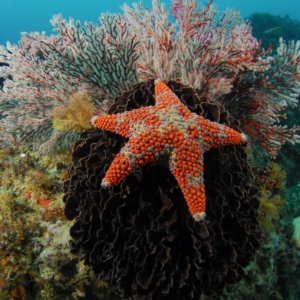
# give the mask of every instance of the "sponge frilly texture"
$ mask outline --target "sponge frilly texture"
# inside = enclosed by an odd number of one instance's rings
[[[107,281],[115,292],[124,299],[198,299],[202,295],[219,295],[227,284],[239,282],[244,273],[243,268],[248,265],[260,243],[261,235],[257,211],[259,203],[256,197],[257,189],[252,184],[252,174],[246,160],[245,145],[226,146],[207,151],[204,155],[205,170],[204,175],[207,199],[207,218],[202,222],[195,222],[190,213],[183,195],[176,180],[166,166],[164,161],[147,165],[137,169],[118,184],[109,189],[101,187],[102,179],[114,158],[127,141],[121,135],[96,129],[83,134],[80,140],[75,144],[72,156],[72,165],[69,170],[69,178],[65,183],[64,190],[65,214],[68,219],[76,219],[71,231],[71,251],[82,258],[99,276],[102,280]],[[239,123],[229,116],[222,106],[200,99],[196,91],[172,80],[167,83],[189,110],[206,118],[239,130]],[[154,105],[154,81],[136,84],[133,89],[117,98],[109,111],[110,115],[132,110],[143,106]]]

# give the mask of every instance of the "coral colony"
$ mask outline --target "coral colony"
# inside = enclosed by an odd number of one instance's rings
[[[103,116],[97,116],[92,119],[93,126],[115,132],[129,139],[127,144],[122,148],[120,154],[118,154],[103,179],[102,186],[106,188],[112,185],[116,185],[129,174],[131,173],[136,165],[141,166],[153,162],[158,159],[161,155],[168,154],[170,158],[169,161],[170,170],[177,180],[183,192],[192,215],[196,221],[204,220],[205,214],[206,205],[203,177],[204,166],[203,161],[203,153],[207,150],[218,147],[235,144],[239,144],[246,139],[244,135],[228,127],[216,123],[210,122],[202,117],[192,113],[181,103],[177,97],[160,79],[156,79],[155,90],[155,97],[156,101],[155,106],[144,107],[133,111],[122,114]]]
[[[7,78],[3,90],[0,94],[1,108],[6,118],[2,118],[0,124],[3,129],[3,139],[7,140],[15,137],[29,144],[42,153],[65,148],[79,137],[78,132],[70,131],[66,132],[54,130],[52,126],[53,110],[58,106],[68,106],[69,99],[76,93],[86,93],[90,96],[100,112],[106,109],[117,95],[129,90],[133,84],[155,78],[160,78],[164,81],[177,80],[198,90],[199,96],[224,105],[241,123],[243,132],[249,137],[249,143],[257,146],[259,151],[274,157],[286,141],[298,142],[297,127],[290,128],[280,125],[280,121],[287,106],[296,107],[300,87],[299,80],[299,43],[281,41],[276,54],[271,57],[267,51],[260,52],[260,46],[256,39],[251,36],[251,26],[240,18],[238,12],[229,9],[217,19],[217,11],[211,1],[205,6],[201,6],[194,0],[185,1],[179,0],[173,2],[171,9],[177,23],[169,22],[169,12],[156,0],[151,10],[144,8],[142,4],[131,7],[124,4],[124,16],[107,13],[100,16],[100,24],[87,23],[83,26],[72,19],[68,22],[60,15],[56,15],[51,22],[57,35],[50,37],[36,32],[28,34],[24,33],[19,46],[8,44],[0,47],[0,61],[6,65],[0,69],[1,77]]]
[[[40,206],[46,226],[51,229],[47,242],[51,243],[58,230],[68,241],[68,228],[72,239],[70,251],[85,261],[102,280],[109,283],[113,291],[124,299],[198,299],[202,295],[220,295],[227,284],[239,282],[261,242],[261,229],[259,219],[269,207],[268,196],[259,212],[258,188],[254,184],[254,177],[248,162],[246,149],[257,160],[259,156],[274,158],[286,142],[300,143],[299,126],[288,127],[281,124],[286,108],[297,106],[300,89],[300,42],[280,40],[278,49],[261,49],[261,45],[251,34],[251,25],[241,19],[238,12],[230,9],[220,15],[211,0],[202,6],[194,0],[173,0],[170,11],[176,22],[170,22],[170,13],[159,0],[153,0],[151,10],[141,4],[123,5],[123,14],[102,13],[99,24],[65,21],[60,14],[51,20],[56,35],[48,37],[42,32],[24,33],[18,45],[0,46],[0,78],[5,79],[0,94],[0,155],[5,157],[21,145],[24,161],[23,173],[18,171],[15,164],[13,174],[26,178],[28,168],[37,165],[37,160],[47,157],[47,166],[54,163],[53,151],[72,150],[71,161],[63,188],[64,213],[70,224],[61,216],[62,210],[54,199],[62,196],[63,169],[68,163],[57,162],[52,169],[33,177],[35,184],[6,194],[6,207],[16,198],[26,209],[31,201]],[[74,291],[74,298],[81,298],[88,294],[87,284],[89,276],[83,276],[85,281],[79,284],[81,276],[71,282],[58,276],[51,276],[61,283],[57,287]],[[0,283],[13,298],[24,297],[29,288],[20,284],[13,288],[5,278],[0,277]],[[49,254],[55,262],[60,249],[45,254],[46,247],[41,236],[39,250],[34,257]],[[59,264],[67,263],[62,270],[69,270],[73,260],[65,254],[64,258],[60,257]],[[47,292],[39,293],[51,299],[56,291],[48,279]],[[12,176],[0,182],[4,187],[12,186]],[[2,163],[3,174],[11,174]],[[54,205],[56,210],[50,218],[48,214]],[[54,183],[49,180],[51,176],[60,181]],[[0,248],[4,256],[9,248]],[[42,220],[39,216],[34,219],[35,224]],[[8,260],[5,265],[13,266]]]

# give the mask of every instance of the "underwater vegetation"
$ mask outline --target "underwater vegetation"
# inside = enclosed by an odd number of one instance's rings
[[[169,12],[156,0],[151,12],[138,5],[131,8],[124,4],[124,16],[112,14],[101,14],[100,24],[67,22],[59,15],[54,16],[52,23],[57,35],[48,37],[36,32],[28,34],[24,33],[19,46],[10,44],[0,47],[0,62],[5,64],[0,70],[0,76],[6,79],[3,90],[0,94],[0,106],[5,118],[1,118],[0,125],[3,129],[3,140],[17,139],[43,154],[53,150],[66,149],[79,138],[80,131],[57,131],[52,126],[55,107],[68,106],[70,98],[77,93],[87,93],[91,98],[99,114],[104,114],[112,103],[114,98],[131,89],[131,85],[160,77],[163,81],[177,80],[200,91],[200,96],[224,105],[233,116],[241,122],[243,132],[248,135],[248,142],[257,148],[257,152],[273,157],[277,155],[282,145],[288,142],[298,142],[297,126],[288,127],[281,124],[286,107],[296,107],[299,87],[298,75],[299,51],[299,44],[281,39],[277,53],[272,56],[260,51],[260,44],[251,34],[251,25],[244,22],[236,11],[227,11],[218,17],[212,1],[202,7],[195,0],[183,1],[173,1],[171,11],[176,19],[175,24],[168,21]]]
[[[261,43],[262,48],[267,50],[271,44],[273,49],[274,53],[279,45],[278,41],[280,37],[284,37],[285,40],[294,40],[296,41],[300,39],[300,21],[292,19],[287,15],[285,17],[277,16],[267,13],[259,13],[257,12],[252,14],[247,18],[251,23],[253,36],[257,38]]]
[[[296,41],[300,39],[300,21],[291,19],[288,15],[284,17],[272,15],[268,13],[260,13],[256,12],[247,18],[251,22],[253,36],[257,38],[261,42],[261,47],[267,50],[271,45],[272,51],[271,53],[275,53],[279,45],[279,40],[282,36],[287,42],[292,40]],[[300,151],[299,147],[294,147],[286,143],[276,160],[285,165],[285,169],[287,170],[287,181],[288,185],[296,185],[300,179],[300,174],[297,168],[298,162],[296,159],[300,155],[299,151]],[[299,106],[294,109],[286,111],[287,120],[282,120],[283,125],[291,126],[293,124],[299,119],[300,110]]]
[[[259,195],[260,206],[259,207],[259,220],[262,227],[266,231],[274,229],[273,227],[273,223],[279,220],[279,213],[285,203],[285,193],[286,173],[279,165],[273,162],[269,162],[266,167],[267,177],[260,186]]]
[[[299,187],[286,188],[286,174],[282,167],[278,164],[273,162],[269,162],[266,167],[265,172],[266,176],[262,184],[260,184],[259,197],[260,204],[259,209],[259,218],[262,228],[262,237],[261,248],[258,250],[252,263],[245,268],[245,276],[237,285],[229,287],[226,293],[219,298],[221,299],[278,299],[298,299],[300,294],[300,289],[298,284],[300,260],[300,252],[291,239],[294,229],[292,225],[293,216],[299,214]],[[295,190],[298,191],[296,196]]]
[[[20,147],[26,154],[19,151],[15,144],[12,147],[1,152],[1,159],[0,170],[1,174],[0,189],[0,299],[84,299],[99,299],[98,296],[109,297],[107,287],[104,283],[96,279],[91,270],[78,261],[69,251],[69,230],[71,225],[64,216],[62,201],[62,182],[65,175],[66,167],[69,163],[69,152],[55,153],[42,157],[30,151],[24,147]],[[96,295],[92,290],[97,290]]]
[[[173,0],[169,10],[157,0],[153,0],[151,10],[141,4],[123,5],[123,15],[103,12],[98,24],[67,21],[57,14],[51,21],[57,34],[47,37],[43,32],[24,33],[19,45],[0,46],[0,77],[4,79],[0,97],[0,145],[1,173],[0,200],[2,224],[0,255],[1,267],[0,288],[3,298],[12,299],[214,299],[291,299],[300,294],[296,281],[299,276],[299,251],[294,236],[298,232],[294,221],[299,215],[299,186],[296,178],[291,187],[287,182],[297,158],[288,158],[287,149],[299,149],[299,120],[289,109],[296,111],[300,92],[300,43],[280,36],[275,51],[268,50],[253,36],[250,23],[242,20],[237,11],[229,10],[218,16],[212,0],[202,6],[194,0]],[[287,26],[278,25],[264,30],[265,35],[277,34]],[[169,12],[174,16],[175,22],[169,21]]]
[[[59,106],[54,108],[53,115],[53,128],[56,130],[66,131],[77,130],[86,130],[91,128],[91,124],[90,121],[92,116],[96,114],[96,110],[93,104],[89,95],[82,93],[77,93],[72,96],[69,101],[69,106],[65,108]]]

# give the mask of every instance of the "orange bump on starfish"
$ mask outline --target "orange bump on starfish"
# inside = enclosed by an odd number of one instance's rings
[[[156,104],[127,112],[103,116],[94,116],[91,121],[93,126],[117,133],[129,139],[125,145],[116,156],[108,170],[102,182],[102,186],[106,188],[117,184],[132,172],[135,166],[142,166],[157,161],[160,156],[168,155],[170,170],[177,180],[185,198],[190,211],[196,221],[205,220],[206,198],[203,174],[204,170],[203,153],[212,148],[229,145],[236,145],[246,141],[246,136],[224,125],[210,121],[194,113],[190,112],[166,84],[159,79],[155,79],[155,90]]]

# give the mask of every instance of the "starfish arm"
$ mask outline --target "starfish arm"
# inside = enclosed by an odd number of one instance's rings
[[[178,182],[181,189],[185,198],[190,211],[196,221],[204,220],[206,213],[205,214],[206,204],[206,199],[204,182],[203,173],[204,167],[203,160],[203,156],[200,149],[196,144],[186,140],[170,155],[170,169],[172,173]]]
[[[155,130],[149,134],[147,133],[143,133],[139,134],[137,138],[130,138],[129,140],[117,155],[113,161],[104,178],[102,182],[102,187],[107,187],[117,184],[128,176],[134,169],[137,166],[141,167],[147,164],[152,163],[156,160],[155,155],[163,149],[163,145],[158,145],[160,138],[159,134]]]
[[[91,122],[93,126],[99,128],[113,132],[121,135],[124,137],[129,138],[131,129],[138,124],[142,123],[146,120],[147,123],[148,118],[146,117],[150,115],[149,111],[151,107],[143,107],[139,109],[127,112],[109,115],[100,115],[92,117]]]
[[[107,188],[113,185],[117,184],[129,175],[133,170],[132,166],[130,166],[129,161],[129,160],[123,153],[119,152],[111,164],[103,180],[102,181],[102,187]]]
[[[213,122],[209,122],[209,121],[199,116],[197,119],[198,125],[201,127],[202,135],[201,137],[207,146],[206,149],[207,150],[221,146],[236,145],[240,144],[246,141],[246,137],[245,134],[239,132],[227,126]]]
[[[166,108],[173,105],[181,106],[185,107],[184,106],[178,98],[170,88],[163,82],[162,82],[159,78],[155,80],[155,90],[156,102],[155,107],[159,108],[164,107]]]
[[[225,126],[224,131],[225,138],[222,140],[222,146],[231,145],[237,145],[243,143],[241,142],[246,142],[247,139],[244,133],[241,133],[229,127]]]
[[[118,120],[120,116],[120,114],[113,114],[111,115],[101,115],[93,116],[91,120],[92,127],[93,126],[102,129],[117,133],[118,124]]]

